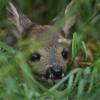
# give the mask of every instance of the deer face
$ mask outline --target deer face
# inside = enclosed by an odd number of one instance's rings
[[[69,53],[68,49],[67,48],[65,49],[63,45],[58,41],[62,39],[65,37],[62,37],[61,33],[55,33],[57,34],[53,33],[56,34],[51,36],[53,38],[49,38],[50,40],[44,42],[46,42],[44,46],[41,46],[38,50],[34,51],[34,48],[32,49],[32,45],[34,47],[34,46],[32,43],[30,47],[28,47],[32,50],[29,51],[31,51],[28,56],[28,63],[32,70],[38,77],[38,78],[48,80],[57,80],[63,78],[67,70],[67,64]],[[27,38],[32,39],[34,43],[35,42],[38,42],[38,40],[42,38],[42,36],[46,35],[44,34],[48,34],[49,36],[49,33],[47,33],[52,27],[53,26],[46,25],[40,26],[42,25],[35,25],[37,26],[33,26],[33,27],[29,34]],[[37,41],[35,41],[36,39]]]
[[[50,31],[54,29],[53,27],[55,26],[51,25],[36,25],[32,24],[32,23],[27,17],[17,10],[11,2],[9,2],[7,6],[7,11],[9,15],[9,17],[8,18],[11,24],[12,28],[12,30],[17,40],[25,38],[34,41],[28,46],[26,47],[28,48],[27,50],[30,48],[29,54],[27,60],[28,63],[34,74],[35,72],[36,76],[40,79],[48,80],[57,80],[63,78],[67,70],[67,64],[69,53],[68,49],[64,47],[61,43],[65,43],[67,42],[66,37],[67,33],[68,34],[70,27],[74,24],[75,16],[72,16],[68,22],[67,23],[61,30],[55,31]],[[34,44],[38,42],[39,39],[39,42],[43,42],[42,39],[43,38],[44,38],[43,40],[45,41],[43,45],[38,50],[34,51],[35,50],[31,47],[34,47]],[[25,33],[27,34],[22,34]],[[61,31],[62,30],[64,31]]]

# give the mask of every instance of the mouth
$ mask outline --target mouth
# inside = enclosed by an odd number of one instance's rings
[[[49,68],[46,73],[47,74],[40,74],[42,75],[38,74],[34,74],[36,75],[36,79],[45,84],[45,83],[50,85],[54,85],[56,83],[65,76],[65,74],[62,69],[60,70],[56,70],[56,72],[53,71],[52,68]]]

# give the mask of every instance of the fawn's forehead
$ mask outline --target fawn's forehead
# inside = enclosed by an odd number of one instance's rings
[[[58,43],[58,38],[59,40],[60,36],[59,34],[61,33],[56,33],[58,34],[55,34],[51,37],[53,38],[50,38],[49,42],[45,44],[47,45],[43,46],[40,50],[39,48],[39,52],[48,53],[50,53],[55,52],[55,53],[59,52],[63,49],[62,45]],[[36,39],[40,37],[41,38],[43,37],[41,36],[46,36],[42,34],[49,34],[47,35],[51,34],[48,32],[49,30],[52,26],[48,25],[35,25],[37,26],[33,26],[30,32],[29,37],[33,39],[34,37]],[[44,39],[44,41],[45,41],[45,40]]]
[[[50,37],[51,33],[50,34],[52,26],[50,25],[36,25],[32,27],[31,28],[29,35],[30,38],[35,38],[33,37],[37,38],[35,37],[39,38],[39,35],[41,39],[43,36],[45,37],[46,34],[48,34]],[[58,30],[58,32],[52,31],[53,35],[52,33],[52,38],[49,40],[56,40],[60,38],[62,33],[62,31],[59,32]],[[45,35],[43,35],[44,33]],[[50,32],[49,33],[49,31],[50,31]]]
[[[49,29],[50,29],[51,26],[47,25],[36,25],[31,28],[29,36],[33,38],[34,37],[39,35],[40,34],[41,34]]]
[[[58,56],[59,56],[59,53],[61,56],[61,53],[64,48],[64,47],[58,44],[59,45],[55,44],[50,44],[46,45],[46,46],[39,49],[38,52],[44,56],[50,55],[53,56],[51,55],[55,56],[53,55]]]

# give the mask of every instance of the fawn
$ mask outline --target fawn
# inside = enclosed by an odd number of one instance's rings
[[[31,51],[29,55],[28,63],[34,74],[36,74],[36,78],[39,79],[43,80],[49,83],[50,81],[51,83],[64,77],[64,76],[67,71],[67,64],[69,52],[67,48],[63,47],[65,46],[60,44],[63,43],[65,43],[67,46],[67,37],[69,32],[71,28],[74,24],[76,19],[76,15],[70,16],[70,18],[66,21],[64,22],[65,24],[59,28],[56,32],[51,30],[54,29],[54,24],[48,25],[41,25],[33,24],[31,20],[26,17],[21,11],[17,10],[15,6],[10,2],[9,2],[6,7],[7,8],[7,12],[9,16],[8,15],[8,19],[10,23],[12,28],[11,30],[13,31],[13,35],[8,35],[8,38],[7,36],[6,41],[7,43],[12,45],[12,41],[14,46],[18,40],[26,39],[33,40],[33,44],[32,43],[30,44],[32,48],[32,45],[40,39],[44,38],[44,41],[48,33],[48,37],[49,35],[51,36],[46,39],[48,40],[44,42],[46,42],[45,45],[41,46],[41,47],[39,50],[35,51],[31,49]],[[72,2],[67,6],[66,10],[66,14],[67,13],[71,6],[72,8]],[[55,20],[57,17],[54,19]],[[63,14],[62,16],[64,16]],[[50,33],[49,31],[50,30]]]

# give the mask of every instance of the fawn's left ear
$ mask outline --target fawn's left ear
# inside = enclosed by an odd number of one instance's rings
[[[64,37],[67,38],[69,34],[72,26],[75,24],[77,18],[77,11],[76,10],[74,11],[73,9],[75,9],[73,8],[74,6],[73,5],[74,5],[74,2],[75,0],[73,0],[67,5],[67,7],[64,8],[51,22],[50,24],[56,24],[57,23],[57,26],[59,23],[58,22],[60,22],[61,24],[60,28],[62,32]],[[76,12],[75,11],[76,11]]]
[[[6,7],[8,15],[8,19],[11,25],[12,29],[11,29],[15,35],[18,39],[22,37],[23,37],[24,34],[25,36],[24,32],[32,27],[33,24],[32,23],[24,14],[21,13],[23,12],[18,11],[14,5],[10,2],[9,1]]]

